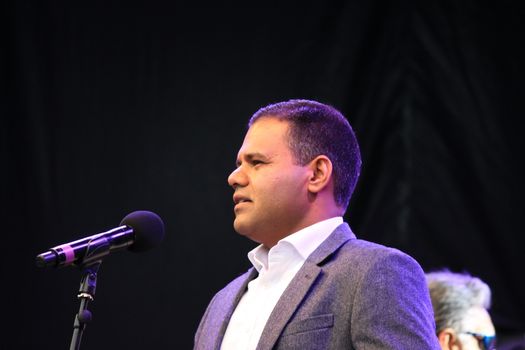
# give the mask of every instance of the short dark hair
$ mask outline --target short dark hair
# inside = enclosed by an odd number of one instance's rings
[[[334,107],[316,101],[299,99],[295,99],[268,105],[259,109],[251,118],[248,124],[249,127],[259,119],[264,117],[275,118],[289,123],[289,146],[295,159],[299,164],[304,165],[319,155],[325,155],[330,159],[333,165],[334,193],[334,198],[338,206],[346,210],[360,174],[361,164],[361,157],[358,143],[354,132],[347,119]]]

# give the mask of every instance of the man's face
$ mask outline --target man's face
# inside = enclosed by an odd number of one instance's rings
[[[237,157],[237,168],[229,175],[228,182],[235,190],[233,197],[235,205],[234,210],[235,214],[234,227],[237,232],[255,241],[270,247],[276,244],[278,240],[308,225],[305,219],[309,209],[307,183],[311,172],[308,167],[295,164],[294,158],[288,145],[288,122],[282,121],[269,117],[263,117],[255,122],[248,131]]]
[[[472,307],[466,314],[462,323],[463,328],[466,332],[475,333],[483,335],[495,335],[495,329],[488,312],[483,307]],[[483,350],[484,348],[478,339],[474,335],[470,334],[460,333],[458,337],[461,344],[461,350]]]

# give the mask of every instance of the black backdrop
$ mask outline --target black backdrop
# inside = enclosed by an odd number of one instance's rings
[[[525,333],[525,289],[522,240],[523,144],[518,120],[524,113],[524,27],[518,1],[403,1],[390,3],[380,1],[220,2],[209,4],[192,2],[32,1],[4,2],[4,34],[2,57],[1,155],[2,275],[3,327],[1,349],[56,349],[69,347],[80,275],[75,269],[38,270],[33,257],[49,247],[114,227],[131,211],[142,209],[158,212],[168,229],[162,246],[140,255],[125,252],[106,257],[99,274],[93,322],[87,329],[81,347],[87,349],[191,348],[195,329],[209,299],[224,284],[250,266],[245,255],[255,245],[236,235],[232,228],[231,192],[226,183],[250,115],[262,105],[292,98],[310,98],[333,104],[347,115],[360,140],[364,162],[362,176],[346,217],[359,237],[402,249],[416,258],[426,271],[444,267],[477,275],[492,285],[493,297],[492,316],[501,337]]]

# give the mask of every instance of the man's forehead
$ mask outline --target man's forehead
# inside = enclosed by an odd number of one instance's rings
[[[272,141],[271,137],[267,139],[259,140],[258,139],[256,143],[255,140],[245,140],[239,150],[237,155],[237,159],[246,158],[246,159],[259,158],[270,158],[279,152],[278,141]]]
[[[241,150],[246,150],[259,147],[269,147],[282,144],[287,141],[288,126],[287,124],[278,120],[265,118],[265,119],[256,122],[249,128],[244,138]]]
[[[257,120],[248,130],[241,146],[238,152],[237,159],[246,158],[261,157],[270,158],[280,153],[289,151],[288,141],[288,127],[287,123],[273,118],[262,118],[261,120]]]

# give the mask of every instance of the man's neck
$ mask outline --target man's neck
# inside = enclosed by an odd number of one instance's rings
[[[307,221],[305,221],[299,225],[293,227],[278,235],[276,235],[267,240],[260,242],[263,245],[268,249],[270,249],[274,246],[281,240],[287,237],[292,234],[318,223],[335,217],[342,217],[342,215],[338,213],[334,213],[332,216],[327,214],[320,217],[317,217]]]

